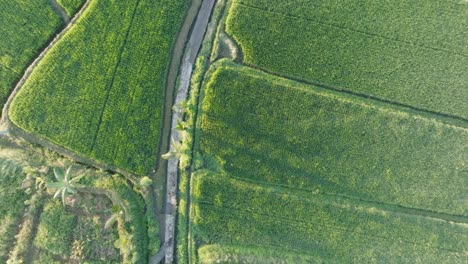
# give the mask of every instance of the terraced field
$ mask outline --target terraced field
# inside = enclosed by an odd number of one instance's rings
[[[224,61],[214,65],[208,74],[199,118],[200,138],[196,148],[202,159],[202,170],[192,175],[192,231],[200,250],[193,249],[192,255],[199,254],[199,263],[226,263],[244,260],[250,264],[261,260],[277,249],[295,252],[294,263],[323,262],[353,262],[358,263],[389,262],[410,263],[416,260],[425,263],[463,263],[467,249],[466,241],[468,237],[465,181],[468,176],[465,163],[467,153],[468,129],[416,113],[411,110],[269,75],[257,70]],[[212,245],[223,253],[210,254],[204,249]],[[291,256],[277,255],[274,261],[292,261]]]
[[[20,78],[28,65],[35,57],[40,50],[62,25],[60,18],[54,13],[47,0],[22,1],[16,0],[0,0],[0,34],[2,41],[0,41],[0,105],[3,106],[16,81]]]
[[[118,1],[94,0],[79,20],[50,51],[39,64],[13,101],[9,112],[11,121],[25,131],[46,139],[79,154],[128,171],[144,174],[152,170],[155,165],[161,127],[166,74],[169,62],[172,46],[189,1],[185,0],[155,2],[146,0]]]
[[[468,96],[467,82],[468,60],[468,5],[462,1],[452,0],[442,2],[423,0],[412,3],[389,1],[360,1],[356,0],[344,1],[270,1],[240,0],[233,2],[226,24],[226,30],[238,43],[243,51],[245,63],[272,73],[335,89],[342,90],[433,112],[456,116],[466,121],[468,117],[468,106],[465,101]]]

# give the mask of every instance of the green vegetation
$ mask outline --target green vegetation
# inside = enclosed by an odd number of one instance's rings
[[[226,23],[226,31],[231,34],[241,47],[245,63],[279,75],[286,76],[311,83],[371,96],[433,112],[449,114],[467,120],[468,116],[468,90],[466,89],[468,65],[468,22],[467,18],[468,6],[457,0],[439,2],[424,0],[417,4],[399,1],[337,1],[272,1],[240,0],[234,2]]]
[[[157,238],[158,224],[153,215],[147,213],[140,189],[152,183],[147,177],[142,179],[142,186],[131,186],[125,178],[88,168],[61,157],[54,153],[32,146],[20,141],[14,142],[0,138],[0,198],[2,202],[0,206],[0,260],[9,264],[20,263],[134,263],[146,263],[150,253],[155,253],[159,246]],[[114,222],[108,221],[114,217]]]
[[[68,15],[68,16],[72,17],[84,4],[87,1],[85,0],[57,0],[57,1],[65,10]]]
[[[2,40],[0,42],[0,106],[3,106],[16,81],[20,78],[29,62],[33,60],[40,50],[61,26],[61,21],[51,8],[47,0],[22,1],[18,0],[0,0],[0,35]]]
[[[162,117],[166,70],[169,63],[171,48],[189,2],[188,0],[178,0],[152,1],[148,0],[112,1],[97,0],[92,2],[88,9],[77,23],[51,50],[41,62],[15,98],[10,109],[10,117],[14,124],[28,132],[36,134],[75,152],[112,166],[141,174],[151,171],[156,163],[156,156],[162,122]]]
[[[21,189],[21,184],[23,179],[21,168],[15,159],[21,156],[19,152],[14,150],[3,145],[3,140],[0,139],[0,210],[0,262],[3,262],[8,255],[8,253],[13,244],[16,228],[25,207],[24,201],[26,200],[28,195]]]
[[[201,132],[197,135],[195,167],[200,169],[192,175],[191,192],[192,202],[190,216],[192,227],[190,231],[197,247],[190,249],[191,259],[198,254],[198,263],[255,262],[273,251],[288,251],[296,258],[293,263],[322,262],[340,263],[351,259],[358,263],[377,261],[395,263],[408,262],[463,263],[468,233],[465,218],[454,215],[467,216],[464,182],[468,175],[463,163],[466,158],[467,129],[452,124],[447,120],[432,119],[412,111],[388,104],[275,77],[257,70],[224,61],[213,65],[207,76],[198,124]],[[218,243],[216,252],[208,253],[205,248]]]
[[[149,243],[147,218],[145,214],[145,208],[143,199],[128,185],[126,179],[115,174],[112,178],[102,178],[97,180],[93,185],[98,188],[103,189],[108,191],[108,195],[113,202],[114,206],[118,206],[122,209],[123,213],[118,224],[119,238],[114,244],[120,250],[124,263],[147,263],[148,257],[148,247]]]
[[[468,232],[465,224],[460,224],[391,211],[367,205],[355,199],[348,199],[336,196],[315,195],[310,193],[302,194],[289,189],[270,188],[224,177],[220,174],[197,173],[193,176],[195,184],[193,188],[195,200],[193,218],[195,233],[199,243],[219,243],[228,245],[243,245],[244,249],[237,254],[238,258],[247,257],[252,250],[245,250],[250,244],[261,249],[256,254],[261,255],[276,248],[296,255],[299,260],[301,255],[305,255],[316,262],[335,263],[353,262],[358,263],[380,262],[387,263],[410,263],[418,260],[422,263],[464,263],[463,253],[467,250],[466,239]],[[298,262],[306,263],[307,258]],[[245,261],[250,264],[256,261]]]
[[[229,263],[293,263],[297,264],[302,263],[324,263],[325,259],[318,256],[303,255],[296,252],[286,251],[281,248],[264,248],[252,245],[248,246],[218,245],[208,245],[200,247],[198,251],[200,263],[215,263],[219,264],[224,263],[228,264]]]
[[[204,155],[218,158],[229,174],[236,177],[317,192],[334,193],[374,201],[459,215],[467,215],[464,183],[468,175],[462,164],[466,159],[466,143],[468,139],[468,130],[450,125],[355,96],[350,96],[269,76],[248,68],[229,64],[216,69],[206,87],[201,119],[202,136],[200,149]]]
[[[34,243],[37,248],[46,251],[55,255],[66,256],[70,255],[73,236],[76,224],[76,216],[66,211],[64,206],[58,200],[51,200],[45,207],[43,213],[41,214],[40,221],[36,237]]]

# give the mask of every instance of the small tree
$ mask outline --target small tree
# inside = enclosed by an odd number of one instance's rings
[[[184,151],[182,145],[178,142],[176,142],[173,138],[170,151],[167,153],[162,155],[162,158],[168,160],[173,158],[178,159],[180,159],[184,153]]]
[[[65,172],[60,168],[54,168],[53,170],[56,182],[51,182],[46,184],[46,187],[50,189],[57,189],[54,195],[54,199],[55,198],[61,197],[63,205],[65,205],[65,197],[70,194],[75,194],[77,188],[82,188],[83,186],[78,183],[80,179],[84,176],[84,174],[80,174],[74,177],[71,177],[72,165]]]

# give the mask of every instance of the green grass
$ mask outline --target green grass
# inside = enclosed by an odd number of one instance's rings
[[[219,259],[234,257],[233,263],[239,263],[235,259],[248,258],[242,263],[254,263],[263,258],[276,256],[267,253],[276,250],[289,252],[283,258],[296,256],[297,261],[291,260],[287,263],[308,263],[312,262],[331,263],[463,263],[467,248],[466,241],[468,230],[465,224],[455,224],[450,222],[390,211],[367,205],[357,200],[331,196],[316,195],[309,193],[301,194],[288,189],[282,190],[253,185],[250,183],[228,178],[220,174],[195,173],[194,178],[194,213],[192,217],[195,227],[195,236],[199,244],[223,244],[222,248],[227,251],[220,253]],[[199,250],[199,263],[209,263],[213,257],[203,252],[202,246]],[[236,254],[229,253],[231,245],[242,245]]]
[[[279,78],[248,67],[224,61],[214,64],[208,73],[197,126],[199,130],[195,149],[204,159],[196,162],[201,170],[192,174],[191,209],[190,220],[192,224],[189,237],[195,239],[196,251],[190,252],[192,260],[196,253],[200,263],[258,262],[263,257],[274,257],[270,252],[289,252],[298,258],[293,261],[284,256],[275,259],[293,263],[321,262],[330,263],[354,262],[359,263],[463,263],[467,248],[465,241],[468,236],[465,180],[468,176],[465,164],[467,154],[468,130],[459,123],[453,123],[448,119],[438,118],[389,104]],[[205,247],[216,247],[209,253]]]
[[[0,42],[0,106],[3,106],[16,81],[20,79],[25,69],[34,58],[38,54],[40,50],[61,26],[61,21],[51,8],[47,0],[22,1],[18,0],[0,0],[0,35],[2,40]]]
[[[65,207],[61,204],[59,200],[50,200],[45,206],[40,218],[37,234],[34,240],[34,245],[38,248],[52,254],[65,258],[70,255],[73,241],[73,235],[77,223],[77,219],[75,215],[67,211]]]
[[[85,0],[57,0],[57,1],[65,10],[68,15],[68,16],[72,17],[84,4],[87,1]]]
[[[28,196],[21,188],[21,184],[24,177],[20,166],[10,159],[20,156],[19,152],[4,145],[0,141],[0,221],[0,261],[2,261],[8,256],[8,252],[13,246],[15,232],[21,218],[23,210],[25,207],[24,201],[27,200]]]
[[[77,23],[39,64],[13,102],[10,111],[11,121],[24,130],[38,135],[75,152],[95,159],[101,162],[140,174],[148,173],[155,167],[162,117],[166,73],[171,55],[171,49],[189,2],[185,0],[152,1],[148,0],[113,1],[95,0]]]
[[[441,2],[425,0],[412,3],[389,1],[284,1],[272,1],[240,0],[233,3],[226,25],[226,30],[239,44],[243,52],[245,63],[261,68],[273,73],[286,76],[308,82],[320,84],[430,111],[456,116],[468,120],[468,89],[466,89],[468,65],[468,19],[468,5],[455,0]]]

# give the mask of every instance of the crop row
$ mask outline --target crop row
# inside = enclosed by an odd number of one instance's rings
[[[199,173],[194,175],[194,205],[195,211],[193,217],[197,238],[206,243],[217,243],[239,245],[254,245],[267,247],[281,247],[286,250],[301,253],[310,252],[317,257],[340,262],[346,259],[355,262],[365,262],[372,259],[388,262],[409,262],[416,259],[436,261],[438,263],[462,263],[462,255],[467,249],[464,241],[468,233],[466,226],[428,218],[380,210],[379,207],[368,207],[353,199],[332,198],[312,194],[300,195],[293,191],[284,191],[267,188],[231,179],[219,174],[207,174]]]
[[[447,14],[447,6],[441,11],[435,9],[439,3],[427,2],[421,10],[419,5],[407,9],[403,8],[406,4],[380,1],[368,5],[376,10],[378,7],[390,9],[395,5],[402,5],[401,9],[389,12],[391,17],[381,16],[384,12],[377,12],[358,1],[352,5],[344,4],[332,11],[330,6],[326,4],[314,6],[315,1],[305,5],[305,11],[288,11],[295,1],[285,1],[285,4],[254,7],[233,2],[226,24],[226,30],[239,44],[242,49],[245,63],[255,66],[276,74],[368,96],[433,112],[456,116],[467,120],[468,106],[465,102],[468,97],[466,86],[468,79],[468,54],[466,50],[466,11],[463,6],[451,16]],[[401,23],[405,23],[410,18],[414,21],[403,27],[397,27]],[[432,37],[441,33],[447,27],[449,32],[437,37]],[[342,11],[349,9],[360,9],[355,12]],[[426,44],[428,39],[433,39],[432,43]],[[419,24],[413,30],[412,24]],[[433,23],[423,23],[430,19]],[[429,5],[431,12],[426,12]],[[398,23],[393,21],[403,19]],[[355,14],[360,12],[362,16]]]
[[[30,61],[36,56],[39,51],[61,26],[61,21],[51,8],[47,0],[28,1],[10,0],[0,0],[0,34],[1,38],[0,45],[0,107],[4,104],[8,95],[13,88],[14,83],[18,80]]]
[[[466,215],[466,206],[464,194],[464,184],[467,174],[465,163],[468,132],[465,128],[450,125],[409,112],[398,111],[390,105],[373,103],[367,100],[271,76],[249,68],[227,63],[216,65],[209,78],[202,107],[200,149],[203,154],[218,159],[226,172],[235,177],[311,191],[339,194],[366,200],[459,215]]]
[[[96,0],[92,2],[88,9],[77,23],[46,56],[41,62],[15,98],[10,109],[10,118],[17,125],[28,132],[35,133],[62,146],[105,163],[130,171],[143,174],[152,170],[156,162],[156,155],[162,122],[162,116],[166,74],[172,46],[189,1],[185,0],[155,2],[147,0],[117,1]]]

